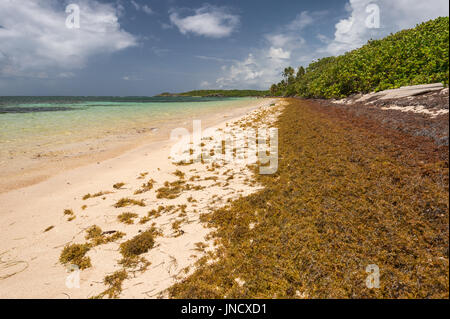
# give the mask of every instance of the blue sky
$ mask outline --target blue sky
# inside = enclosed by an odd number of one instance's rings
[[[96,0],[65,1],[49,0],[0,0],[0,95],[153,95],[164,91],[177,92],[201,88],[267,89],[273,81],[278,81],[282,67],[306,65],[316,58],[340,54],[363,45],[369,38],[380,38],[389,34],[439,16],[448,16],[449,6],[447,0],[373,0],[329,0],[325,1],[295,0],[290,1],[246,0],[207,1],[159,0]],[[65,7],[72,3],[80,7],[80,28],[67,28]],[[368,27],[367,19],[379,13],[380,24]],[[371,6],[376,5],[378,12],[372,11]]]

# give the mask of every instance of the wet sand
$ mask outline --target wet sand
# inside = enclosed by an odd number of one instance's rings
[[[256,108],[263,100],[257,99],[243,102],[237,101],[238,107],[222,112],[210,113],[181,120],[164,121],[159,125],[152,123],[152,127],[144,128],[134,128],[120,134],[106,136],[99,138],[75,142],[57,147],[40,147],[38,151],[0,160],[0,170],[2,174],[0,181],[0,193],[32,185],[43,181],[63,171],[92,163],[101,162],[151,142],[159,142],[168,140],[172,129],[182,126],[192,131],[192,119],[201,120],[204,126],[213,126],[221,122],[225,119],[238,117]]]

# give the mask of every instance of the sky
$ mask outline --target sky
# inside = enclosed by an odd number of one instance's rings
[[[268,89],[271,84],[280,80],[282,68],[305,66],[322,57],[341,54],[364,45],[370,39],[377,39],[436,17],[449,15],[449,5],[447,0],[242,0],[203,1],[188,0],[0,0],[0,96],[12,95],[150,96],[163,92],[181,92],[196,89]]]

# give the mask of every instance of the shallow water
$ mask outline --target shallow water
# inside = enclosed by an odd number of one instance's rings
[[[124,134],[131,130],[148,132],[156,128],[161,129],[168,123],[175,123],[183,120],[227,110],[242,106],[253,98],[202,98],[180,97],[0,97],[0,158],[9,158],[37,151],[84,141],[89,139],[104,138],[108,136]]]

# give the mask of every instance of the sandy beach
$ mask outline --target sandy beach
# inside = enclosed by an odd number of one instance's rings
[[[225,205],[227,200],[250,194],[260,187],[249,180],[252,175],[246,166],[233,163],[222,163],[216,166],[197,163],[190,165],[175,165],[169,159],[172,142],[167,139],[159,139],[130,145],[98,154],[70,159],[55,168],[50,160],[32,185],[24,187],[20,184],[5,185],[13,189],[0,194],[0,223],[2,230],[0,237],[0,298],[89,298],[97,296],[108,288],[103,282],[105,277],[124,268],[117,263],[121,258],[119,247],[121,243],[152,227],[156,230],[154,247],[143,255],[148,263],[144,268],[130,270],[120,293],[120,298],[156,298],[164,295],[164,291],[179,279],[192,272],[196,261],[214,247],[214,243],[208,241],[209,230],[200,223],[200,215],[212,208]],[[105,233],[124,233],[123,238],[93,247],[86,254],[92,266],[79,272],[79,289],[66,282],[75,275],[70,265],[63,265],[59,260],[62,251],[66,245],[87,243],[86,230],[95,225]],[[274,99],[261,99],[247,107],[216,115],[203,121],[204,128],[212,126],[219,130],[226,127],[239,126],[240,121],[263,116],[271,122],[275,118],[267,118],[268,114],[273,114],[283,103]],[[172,183],[180,180],[192,186],[172,199],[158,197],[158,190],[167,182]],[[117,208],[113,205],[123,198],[132,198],[142,204]],[[131,213],[131,221],[120,222],[117,217],[124,213]],[[151,181],[153,187],[149,190],[141,190],[147,181]],[[192,122],[185,127],[192,129]]]
[[[108,116],[108,111],[100,113],[99,117],[89,120],[97,123],[88,123],[82,118],[89,115],[80,114],[80,118],[74,118],[73,125],[77,124],[77,128],[67,126],[67,130],[53,131],[50,140],[31,136],[23,137],[20,145],[10,145],[5,142],[0,150],[0,168],[3,177],[0,181],[0,193],[32,185],[45,180],[63,171],[92,163],[100,162],[122,154],[128,151],[153,142],[163,142],[168,140],[172,129],[180,127],[192,129],[192,120],[201,120],[204,126],[209,127],[217,125],[225,120],[239,117],[261,104],[259,99],[250,99],[226,101],[212,109],[200,108],[196,111],[191,105],[187,105],[185,110],[180,109],[180,114],[175,116],[172,112],[167,111],[170,117],[163,119],[154,119],[146,114],[141,114],[142,118],[137,119],[141,111],[136,111],[135,119],[124,123],[120,119],[120,117]],[[60,124],[61,118],[48,123],[44,121],[41,125],[51,126],[66,124],[70,126],[71,114],[62,114],[68,117]],[[113,111],[119,107],[112,104],[109,108]],[[37,134],[41,131],[46,131],[46,127],[41,127]],[[7,133],[8,129],[3,127],[3,133]],[[134,111],[125,111],[125,116]],[[152,109],[151,105],[146,104],[148,109]],[[178,103],[182,106],[186,103]],[[6,125],[7,121],[1,123]],[[56,112],[46,112],[51,114]]]

